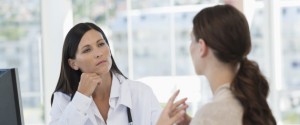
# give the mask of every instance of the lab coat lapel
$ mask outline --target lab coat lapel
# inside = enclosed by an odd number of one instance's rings
[[[118,97],[118,102],[116,106],[117,108],[120,104],[130,108],[132,108],[132,102],[130,89],[129,84],[129,80],[127,80],[122,76],[116,73],[113,73],[112,89],[111,94],[111,98],[114,97]]]
[[[121,84],[119,79],[117,75],[113,73],[112,78],[112,83],[110,96],[110,100],[109,104],[111,108],[116,109],[114,108],[118,105],[118,101],[120,96],[120,88],[121,90],[120,85],[121,87],[120,83]]]
[[[130,108],[131,110],[132,108],[132,100],[131,96],[132,98],[129,85],[129,82],[128,84],[129,80],[123,80],[121,84],[120,95],[119,100],[119,104],[121,104],[125,106]]]

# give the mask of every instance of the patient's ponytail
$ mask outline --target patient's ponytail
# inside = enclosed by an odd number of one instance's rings
[[[276,122],[273,116],[269,106],[267,102],[267,98],[269,90],[269,86],[267,81],[260,71],[260,70],[257,64],[253,61],[251,61],[246,58],[243,58],[240,63],[240,67],[236,75],[236,76],[231,85],[231,89],[236,98],[239,100],[244,109],[243,121],[243,125],[276,125]]]

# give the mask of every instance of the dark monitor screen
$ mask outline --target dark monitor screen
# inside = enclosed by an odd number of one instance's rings
[[[19,86],[18,79],[17,70],[15,69],[0,69],[0,125],[24,125],[23,118],[22,102],[21,99]]]

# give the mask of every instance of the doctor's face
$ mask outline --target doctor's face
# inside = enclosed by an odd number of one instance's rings
[[[75,70],[80,70],[85,73],[96,73],[100,75],[104,74],[109,72],[112,65],[112,61],[111,56],[110,49],[100,32],[97,31],[92,29],[86,32],[81,39],[77,49],[75,59],[69,59],[69,63],[71,67]]]

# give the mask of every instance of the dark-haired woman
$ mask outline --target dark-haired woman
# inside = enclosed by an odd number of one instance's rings
[[[193,29],[191,35],[192,41],[190,47],[190,51],[195,69],[196,73],[199,75],[204,75],[208,80],[214,96],[212,102],[208,103],[198,110],[194,118],[192,119],[185,114],[184,121],[180,124],[201,125],[276,125],[276,122],[269,106],[267,102],[267,98],[269,90],[268,82],[262,74],[258,66],[255,62],[248,59],[248,55],[251,49],[251,43],[249,27],[246,19],[243,14],[231,5],[216,5],[218,6],[209,7],[202,10],[193,18]],[[161,121],[162,116],[172,116],[172,112],[177,112],[175,108],[169,108],[169,112],[161,116],[159,121]]]
[[[108,41],[103,31],[99,27],[92,23],[79,23],[72,28],[68,33],[65,39],[63,47],[61,69],[59,79],[51,100],[52,107],[50,112],[51,118],[50,125],[127,125],[131,124],[140,125],[155,125],[161,111],[160,104],[150,88],[144,84],[139,82],[128,80],[121,72],[118,68],[114,60],[109,47]]]

